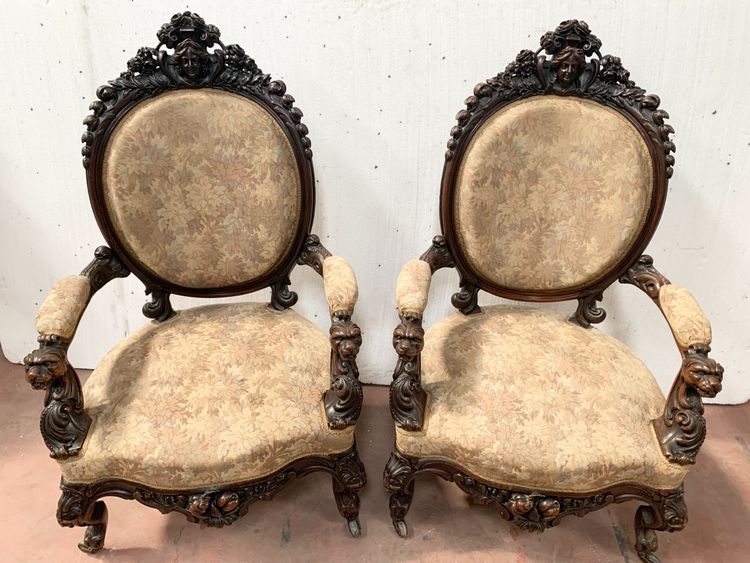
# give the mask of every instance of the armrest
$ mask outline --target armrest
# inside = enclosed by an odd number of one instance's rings
[[[47,391],[40,424],[42,436],[53,458],[63,459],[78,454],[83,444],[92,419],[84,411],[83,396],[79,378],[67,359],[67,350],[78,326],[80,320],[93,294],[115,277],[125,277],[130,273],[108,247],[101,246],[95,250],[95,259],[77,276],[69,276],[57,282],[41,306],[36,319],[39,347],[24,358],[26,378],[33,388]]]
[[[331,316],[351,315],[358,298],[358,288],[355,275],[351,267],[346,260],[338,256],[328,256],[323,259],[323,273],[324,289]]]
[[[343,258],[331,255],[316,235],[309,235],[298,258],[296,263],[310,266],[323,277],[324,288],[331,318],[331,326],[329,331],[331,350],[331,364],[330,387],[323,396],[324,406],[329,428],[339,430],[355,425],[361,411],[363,397],[356,360],[362,341],[360,328],[350,319],[358,297],[356,277],[351,267]]]
[[[396,292],[396,299],[400,322],[393,332],[393,345],[398,357],[390,389],[389,401],[392,418],[398,427],[408,431],[418,431],[423,427],[427,395],[421,384],[421,352],[424,346],[424,330],[422,326],[422,316],[427,305],[432,274],[439,269],[455,265],[444,237],[436,235],[431,246],[419,259],[407,262],[398,276]],[[469,309],[476,310],[476,304],[474,303]]]
[[[669,461],[680,464],[693,464],[705,438],[706,430],[702,397],[714,397],[722,389],[723,366],[708,356],[712,337],[710,324],[694,297],[685,288],[673,284],[653,266],[653,258],[644,254],[619,281],[637,286],[648,295],[660,309],[666,319],[682,357],[682,365],[667,397],[664,412],[653,424],[664,454]]]

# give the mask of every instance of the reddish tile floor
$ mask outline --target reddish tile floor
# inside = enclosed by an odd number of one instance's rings
[[[168,561],[202,562],[225,561],[471,561],[529,562],[568,561],[635,562],[633,519],[636,503],[613,506],[581,518],[567,518],[561,525],[542,534],[530,534],[506,523],[490,508],[469,505],[465,496],[453,485],[426,476],[417,482],[414,502],[407,519],[412,535],[405,540],[395,536],[387,511],[388,497],[382,486],[382,473],[394,436],[387,408],[386,388],[368,386],[357,438],[370,481],[362,496],[363,537],[351,539],[334,505],[329,478],[319,473],[292,484],[271,502],[253,505],[246,517],[226,529],[202,529],[177,514],[164,515],[131,501],[108,499],[109,523],[105,550],[93,557],[82,554],[76,547],[83,530],[58,527],[55,518],[59,474],[55,462],[49,459],[37,428],[43,394],[31,390],[23,380],[22,368],[0,359],[0,514],[0,561]],[[748,562],[750,553],[750,404],[739,406],[711,406],[706,409],[710,436],[686,482],[690,522],[685,532],[658,535],[663,562]]]

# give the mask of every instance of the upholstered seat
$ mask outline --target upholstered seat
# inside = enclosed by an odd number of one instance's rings
[[[345,258],[332,255],[311,231],[315,204],[315,184],[309,131],[283,81],[273,81],[239,45],[219,41],[220,31],[195,13],[177,13],[158,30],[156,47],[141,47],[118,78],[100,87],[85,122],[82,153],[92,208],[107,245],[96,248],[94,260],[79,274],[59,279],[41,305],[36,319],[39,347],[25,357],[26,377],[33,388],[47,391],[39,429],[63,474],[56,518],[61,525],[87,527],[80,549],[91,554],[103,548],[107,524],[106,496],[133,499],[162,512],[180,511],[191,522],[220,527],[236,522],[257,500],[269,500],[292,481],[317,471],[330,475],[336,505],[352,536],[360,535],[358,494],[367,480],[354,440],[354,428],[362,408],[363,395],[356,360],[362,338],[352,317],[358,297],[357,277]],[[153,321],[129,336],[106,355],[83,387],[66,354],[90,301],[108,282],[132,274],[144,283],[149,300],[141,309]],[[321,275],[330,317],[328,334],[291,310],[299,296],[289,288],[291,271],[298,265],[308,265]],[[175,312],[170,295],[217,298],[246,294],[270,288],[270,303],[221,304]]]
[[[583,514],[621,501],[638,500],[644,503],[636,512],[636,549],[643,562],[658,563],[656,530],[678,531],[687,523],[682,483],[704,440],[706,428],[701,397],[713,397],[721,388],[723,368],[709,356],[712,334],[708,319],[689,290],[670,282],[643,253],[659,222],[675,160],[668,113],[658,108],[660,100],[637,86],[617,57],[600,53],[601,42],[583,21],[568,20],[541,37],[538,50],[522,50],[504,71],[476,85],[450,132],[442,177],[440,203],[441,232],[426,252],[403,266],[396,285],[396,304],[400,320],[392,336],[398,358],[390,388],[390,410],[396,426],[396,444],[384,472],[392,521],[399,536],[408,535],[405,517],[412,503],[417,475],[438,476],[456,484],[478,503],[496,507],[501,516],[525,529],[539,531],[559,524],[565,516]],[[658,306],[672,333],[683,363],[666,397],[647,368],[626,345],[591,326],[605,321],[604,292],[615,281],[637,286]],[[441,268],[456,268],[460,285],[450,302],[460,311],[424,331],[422,326],[433,274]],[[529,306],[479,306],[480,290],[508,300],[528,302],[579,301],[574,315],[569,319],[547,309]]]
[[[397,446],[401,452],[422,457],[435,456],[458,461],[468,472],[493,482],[560,492],[592,491],[621,483],[635,483],[661,489],[672,489],[681,483],[688,468],[668,462],[660,450],[651,422],[663,411],[664,397],[649,370],[623,343],[595,329],[583,329],[557,313],[529,307],[492,306],[475,315],[453,314],[427,331],[422,356],[422,385],[428,394],[426,421],[422,431],[412,432],[397,428]]]
[[[255,479],[271,474],[298,457],[344,452],[353,445],[353,426],[343,430],[328,430],[321,398],[329,385],[330,364],[328,337],[312,323],[291,310],[277,311],[259,303],[202,306],[182,311],[164,323],[152,322],[130,335],[109,352],[84,385],[84,399],[93,422],[81,453],[60,463],[65,480],[75,483],[87,483],[106,478],[127,479],[159,489],[187,489]]]

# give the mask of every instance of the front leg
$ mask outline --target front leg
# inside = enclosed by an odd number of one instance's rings
[[[329,427],[340,430],[355,424],[361,411],[363,395],[356,362],[356,357],[362,342],[360,330],[347,313],[335,313],[332,317],[332,324],[330,329],[331,359],[331,387],[324,395],[324,404]]]
[[[393,338],[393,346],[399,357],[393,376],[393,380],[390,387],[390,408],[392,416],[398,427],[415,432],[423,427],[427,395],[421,385],[421,352],[424,346],[424,331],[421,325],[421,318],[415,315],[404,315],[401,322],[394,331]]]
[[[53,458],[62,459],[79,454],[92,420],[84,411],[83,395],[79,379],[75,371],[68,362],[66,356],[68,344],[57,335],[41,335],[38,339],[40,346],[24,358],[27,380],[33,388],[47,390],[44,406],[41,416],[40,427],[43,438]]]

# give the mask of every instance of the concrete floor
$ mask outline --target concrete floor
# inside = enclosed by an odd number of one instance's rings
[[[0,358],[0,504],[0,561],[165,561],[205,562],[222,561],[495,561],[516,563],[558,561],[635,562],[633,520],[636,503],[612,506],[582,518],[569,517],[558,527],[537,535],[524,532],[500,519],[492,508],[469,505],[465,495],[453,485],[427,476],[417,481],[414,504],[407,518],[412,535],[404,540],[394,534],[388,513],[388,496],[382,485],[382,472],[393,441],[393,427],[388,413],[386,388],[368,386],[356,439],[371,480],[361,496],[362,538],[352,539],[336,509],[331,491],[330,477],[318,473],[296,482],[279,494],[274,501],[254,504],[247,516],[226,529],[201,529],[178,514],[163,515],[132,501],[108,499],[109,527],[104,550],[96,556],[86,556],[76,548],[84,530],[59,527],[55,519],[59,474],[55,461],[50,459],[37,429],[43,394],[32,390],[23,380],[23,369]],[[659,535],[659,554],[665,562],[748,562],[750,555],[750,405],[707,407],[709,438],[685,483],[690,522],[682,533]]]

